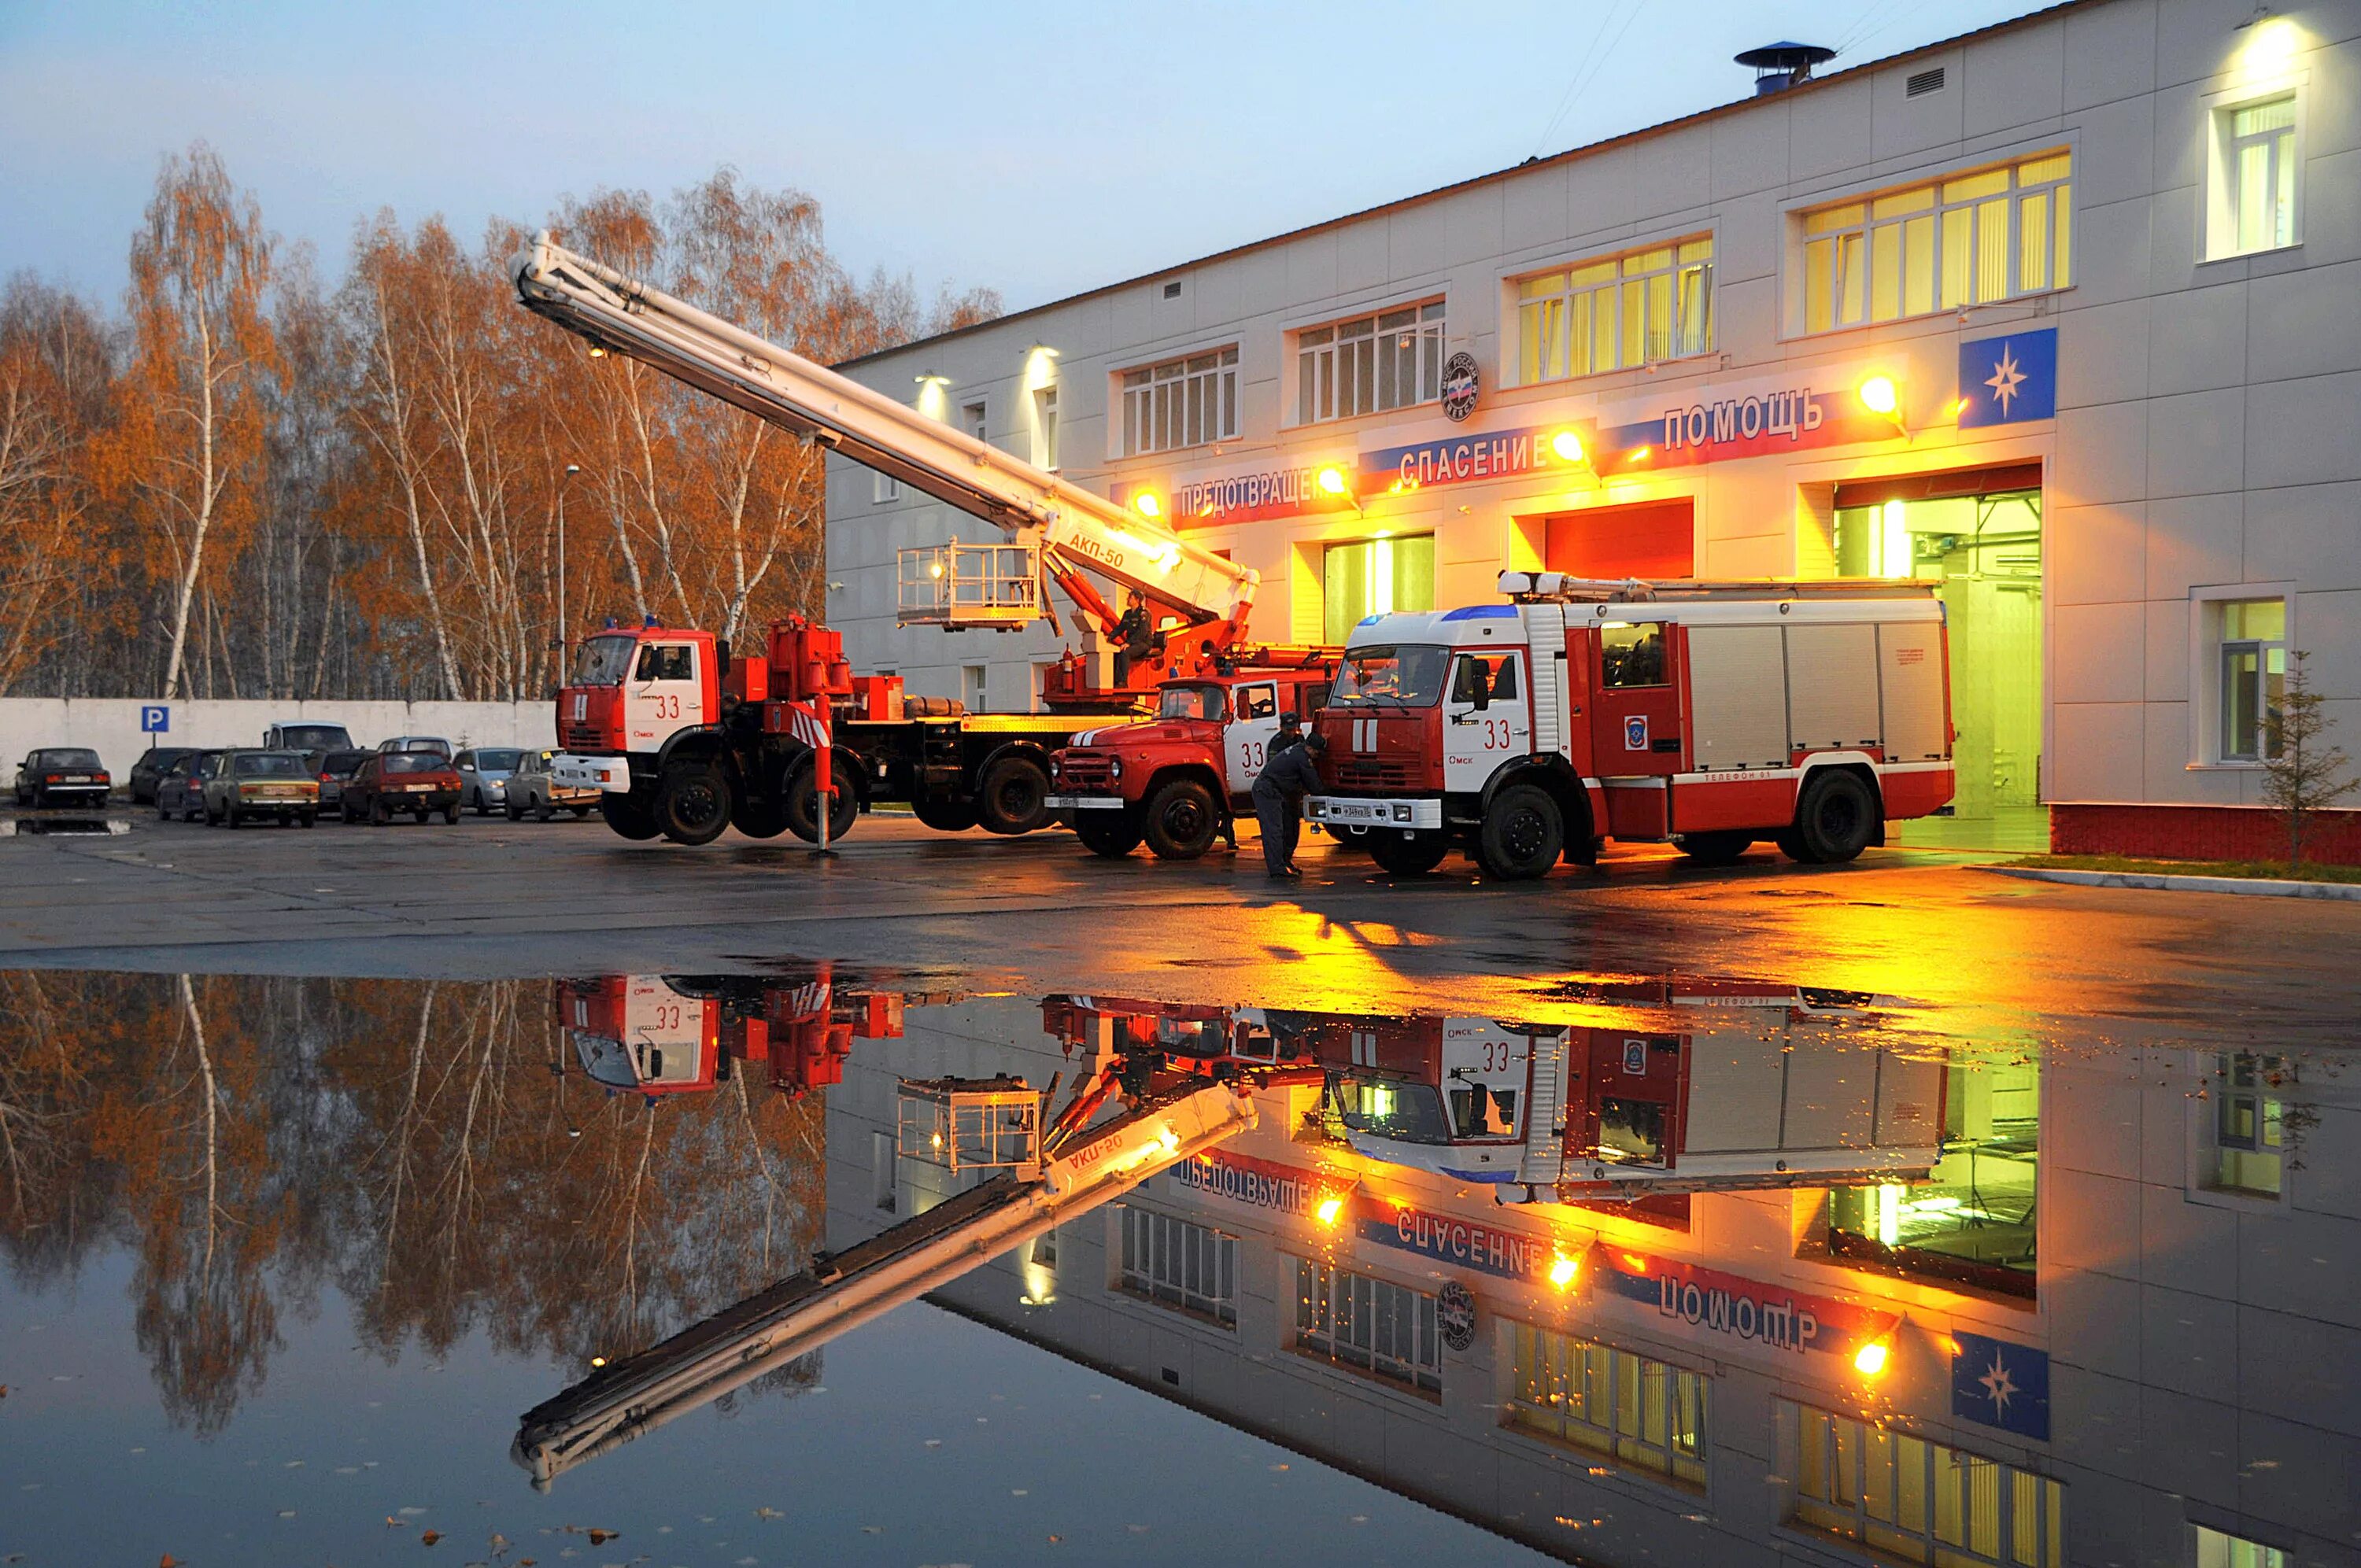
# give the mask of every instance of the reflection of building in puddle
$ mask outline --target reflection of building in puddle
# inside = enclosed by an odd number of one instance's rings
[[[131,826],[127,820],[100,817],[55,817],[18,816],[8,819],[8,831],[15,836],[116,836],[129,833]]]
[[[2310,1287],[2305,1262],[2361,1240],[2339,1199],[2361,1154],[2306,1135],[2352,1098],[2316,1059],[2130,1047],[2049,1052],[1963,1041],[1931,1048],[1924,1017],[1890,1029],[1885,1000],[1761,988],[1701,1003],[1670,987],[1608,1023],[1593,997],[1576,1024],[1335,1014],[1092,997],[974,998],[905,1009],[901,1038],[850,1056],[826,1101],[829,1241],[844,1257],[923,1219],[951,1227],[1003,1173],[955,1170],[907,1135],[910,1082],[1082,1084],[1106,1113],[1213,1081],[1249,1084],[1259,1114],[1094,1212],[1069,1215],[928,1286],[931,1300],[1548,1552],[1600,1563],[1732,1560],[1816,1539],[1902,1562],[2026,1565],[2103,1560],[2257,1562],[2251,1541],[2330,1557],[2344,1535],[2342,1403],[2361,1374],[2361,1336]],[[2096,1442],[2093,1425],[2153,1398],[2243,1481],[2192,1494],[2174,1448]],[[2178,1360],[2120,1354],[2156,1328],[2142,1294],[2166,1280],[2190,1365],[2226,1368],[2191,1395]],[[2302,1332],[2304,1376],[2284,1378],[2241,1348],[2256,1313]],[[2284,1246],[2235,1244],[2237,1223],[2288,1228]]]

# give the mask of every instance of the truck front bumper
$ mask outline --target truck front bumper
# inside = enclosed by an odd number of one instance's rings
[[[1052,795],[1045,797],[1046,807],[1052,810],[1120,810],[1128,804],[1122,796],[1114,795]]]
[[[1314,795],[1307,797],[1306,817],[1314,823],[1345,828],[1388,828],[1411,830],[1439,830],[1443,825],[1442,804],[1439,798],[1427,797],[1408,799]]]
[[[551,760],[550,772],[554,783],[559,787],[609,793],[629,793],[632,785],[629,762],[624,758],[585,756],[561,752]]]

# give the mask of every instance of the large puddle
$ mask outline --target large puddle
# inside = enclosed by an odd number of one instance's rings
[[[1348,1014],[1093,995],[972,994],[809,968],[769,976],[625,976],[485,983],[24,973],[0,980],[0,1562],[77,1563],[682,1563],[1746,1562],[2172,1563],[2240,1568],[2352,1559],[2361,1430],[2355,1087],[2336,1053],[1953,1035],[1909,999],[1776,983],[1603,978],[1547,988],[1522,1018]]]

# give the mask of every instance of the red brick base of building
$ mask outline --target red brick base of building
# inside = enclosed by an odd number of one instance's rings
[[[2282,813],[2268,807],[2113,804],[2059,804],[2051,807],[2050,829],[2053,853],[2217,861],[2283,860],[2287,852],[2287,820]],[[2361,864],[2361,810],[2340,809],[2319,813],[2308,830],[2303,858],[2323,863]]]

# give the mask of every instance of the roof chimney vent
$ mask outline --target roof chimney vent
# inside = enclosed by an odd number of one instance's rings
[[[1737,63],[1752,67],[1756,71],[1755,94],[1760,97],[1773,94],[1807,81],[1814,68],[1832,59],[1835,49],[1791,41],[1783,41],[1746,50],[1734,57]]]

